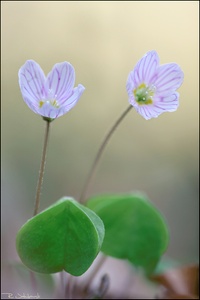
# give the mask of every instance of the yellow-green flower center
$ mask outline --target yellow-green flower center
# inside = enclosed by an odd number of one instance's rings
[[[135,97],[136,102],[140,105],[145,105],[152,104],[153,102],[153,98],[155,91],[155,87],[153,86],[146,86],[143,82],[141,85],[136,88],[133,92]]]
[[[43,103],[48,103],[52,105],[53,107],[58,108],[59,108],[59,106],[56,100],[52,99],[53,100],[48,100],[44,101],[40,100],[39,103],[39,108],[43,108],[41,107],[45,104]]]

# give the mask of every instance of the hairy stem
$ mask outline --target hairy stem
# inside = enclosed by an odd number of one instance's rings
[[[92,180],[93,177],[98,163],[105,147],[107,144],[110,138],[118,126],[130,110],[131,110],[132,106],[133,105],[129,105],[128,107],[120,116],[115,122],[111,128],[106,135],[102,142],[95,158],[92,166],[88,176],[85,184],[79,201],[82,203],[84,202],[91,184]]]
[[[40,202],[40,197],[42,184],[43,180],[45,165],[46,159],[47,147],[49,134],[50,126],[50,121],[48,120],[46,120],[46,127],[44,139],[44,142],[42,156],[40,167],[39,176],[36,193],[35,205],[34,210],[34,216],[38,213]]]

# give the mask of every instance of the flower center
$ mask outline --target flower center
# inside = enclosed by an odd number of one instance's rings
[[[152,104],[153,102],[153,98],[155,91],[155,86],[151,85],[152,86],[146,86],[143,82],[141,85],[136,88],[133,92],[135,97],[135,99],[139,105],[144,105]]]
[[[41,107],[45,104],[43,103],[47,103],[51,105],[56,108],[59,108],[59,106],[56,100],[52,99],[53,100],[47,100],[43,101],[41,99],[39,102],[39,108],[43,108]]]

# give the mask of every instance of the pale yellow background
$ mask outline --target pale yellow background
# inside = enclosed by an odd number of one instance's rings
[[[38,62],[47,74],[56,62],[69,61],[76,69],[76,85],[83,84],[86,89],[77,105],[67,114],[56,120],[52,124],[41,202],[41,210],[67,194],[78,199],[93,159],[103,137],[115,120],[129,104],[125,86],[128,74],[134,67],[139,59],[149,50],[157,50],[161,63],[175,62],[180,65],[184,73],[184,82],[180,89],[180,106],[176,112],[166,113],[155,119],[146,121],[133,109],[112,137],[98,167],[90,195],[107,192],[120,193],[138,190],[144,192],[164,215],[170,230],[170,242],[167,255],[183,263],[196,262],[198,255],[198,110],[199,102],[198,83],[198,1],[98,1],[34,1],[2,1],[2,163],[2,206],[3,260],[18,260],[15,248],[15,235],[20,226],[32,215],[44,133],[44,123],[40,116],[33,113],[23,101],[18,83],[18,71],[28,58]]]

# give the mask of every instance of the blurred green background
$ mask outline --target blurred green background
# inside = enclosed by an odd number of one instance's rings
[[[179,90],[180,96],[180,106],[176,112],[163,114],[156,119],[146,121],[133,109],[128,115],[112,137],[99,165],[89,194],[106,193],[120,193],[134,191],[143,191],[163,214],[168,224],[170,232],[170,243],[166,254],[182,262],[196,262],[198,258],[198,108],[199,100],[198,85],[198,1],[192,1],[116,1],[90,1],[29,1],[2,1],[2,165],[2,238],[3,260],[18,260],[15,248],[15,235],[22,224],[32,216],[42,148],[45,123],[40,116],[33,113],[24,102],[18,84],[18,71],[28,58],[39,62],[46,75],[57,62],[68,61],[74,66],[76,73],[76,87],[80,82],[86,89],[75,108],[52,123],[40,208],[43,209],[65,195],[78,199],[94,157],[103,137],[113,123],[128,105],[128,99],[125,86],[128,75],[142,56],[149,50],[157,50],[161,64],[175,62],[180,65],[185,75],[183,84]]]

